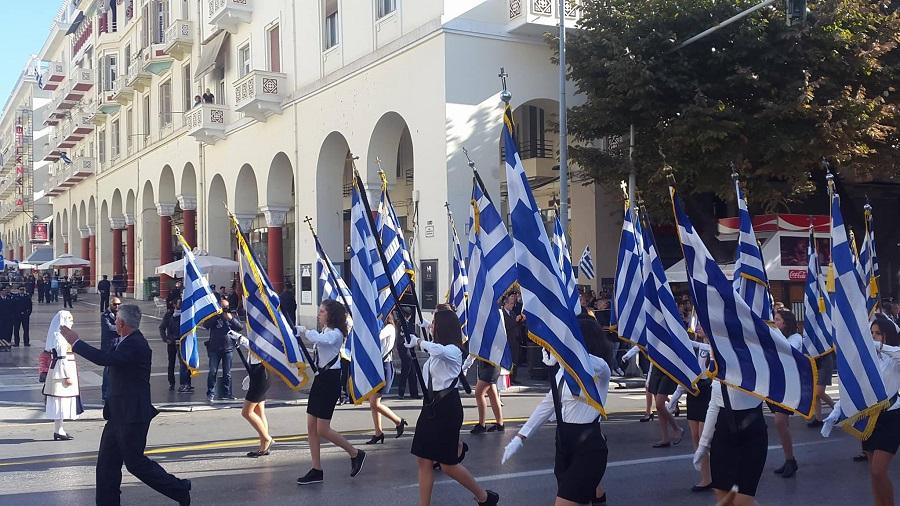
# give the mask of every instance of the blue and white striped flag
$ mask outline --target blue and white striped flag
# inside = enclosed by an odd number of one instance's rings
[[[613,311],[611,311],[611,327],[615,326],[618,335],[628,341],[635,343],[642,341],[645,330],[646,312],[643,307],[646,299],[644,292],[641,237],[640,225],[630,204],[626,199],[625,210],[617,260],[613,301]]]
[[[590,247],[586,246],[581,256],[579,264],[579,269],[580,273],[583,273],[586,279],[590,280],[594,279],[595,275],[594,267],[591,254]]]
[[[699,321],[710,341],[715,359],[715,377],[724,383],[810,418],[813,414],[814,388],[817,379],[814,361],[799,350],[794,349],[780,331],[771,327],[754,312],[743,298],[739,296],[711,255],[683,209],[674,187],[671,187],[671,195],[692,296]]]
[[[593,369],[589,362],[589,354],[574,313],[568,305],[569,297],[541,217],[540,210],[535,201],[517,148],[513,131],[512,111],[507,103],[504,113],[503,139],[510,211],[519,281],[523,300],[523,310],[526,316],[529,338],[542,346],[557,359],[565,371],[564,377],[570,390],[605,416],[601,397],[592,376]]]
[[[513,286],[518,277],[513,243],[499,214],[482,185],[477,175],[474,179],[469,221],[468,267],[470,296],[467,332],[469,339],[469,352],[484,361],[510,369],[512,365],[512,357],[508,344],[504,322],[498,306],[501,297]]]
[[[866,285],[857,270],[840,207],[839,195],[833,193],[831,205],[831,256],[835,273],[835,288],[831,298],[834,329],[834,342],[837,360],[841,412],[848,418],[841,424],[845,430],[860,439],[867,439],[873,430],[879,414],[887,405],[887,400],[898,392],[887,392],[881,376],[871,335],[869,317],[866,309]]]
[[[554,233],[551,241],[553,252],[561,271],[561,275],[568,294],[570,308],[578,315],[581,311],[581,306],[576,285],[569,251],[565,235],[558,214],[555,220]]]
[[[817,250],[813,231],[811,227],[809,236],[808,253],[808,265],[804,297],[803,344],[807,355],[817,357],[833,351],[833,328],[830,298],[826,289],[824,277],[820,268]]]
[[[467,339],[468,334],[467,330],[468,312],[468,276],[460,242],[452,215],[448,208],[448,224],[450,228],[454,248],[453,253],[450,289],[448,292],[447,302],[454,307],[460,323],[464,339]]]
[[[265,269],[260,266],[252,249],[246,241],[234,217],[232,222],[237,238],[240,270],[247,321],[247,334],[250,352],[261,360],[265,367],[282,379],[288,387],[296,391],[305,386],[309,378],[310,367],[291,326],[280,309],[280,298],[273,288]]]
[[[699,393],[697,383],[703,372],[693,347],[682,317],[667,280],[664,268],[656,250],[652,232],[648,226],[642,226],[643,259],[642,259],[645,301],[642,305],[646,313],[646,330],[637,343],[653,363],[668,376],[695,394]]]
[[[390,277],[395,286],[397,295],[401,297],[405,291],[413,287],[412,282],[414,274],[414,267],[403,236],[402,227],[390,200],[388,193],[386,180],[382,173],[382,192],[377,214],[376,226],[387,263]],[[379,280],[379,313],[383,319],[393,310],[395,302],[385,277]]]
[[[180,338],[179,342],[180,358],[188,368],[191,376],[197,375],[200,361],[196,331],[203,323],[222,312],[219,302],[218,296],[214,293],[196,265],[196,259],[190,248],[181,236],[177,235],[183,250],[184,274],[184,284],[182,296],[180,319]]]
[[[378,313],[379,291],[375,263],[381,261],[371,253],[377,254],[375,236],[360,193],[365,192],[358,174],[354,173],[350,227],[351,265],[351,291],[354,302],[354,313],[353,326],[347,341],[351,364],[348,382],[348,391],[354,404],[359,404],[382,388],[385,382],[381,348],[379,336],[382,326]]]
[[[862,246],[859,253],[859,261],[858,263],[864,285],[867,298],[866,305],[869,317],[873,318],[878,300],[878,279],[880,275],[875,245],[874,230],[870,205],[866,204],[864,212],[865,224],[865,232]]]
[[[773,320],[772,306],[764,260],[753,227],[746,200],[740,185],[739,179],[735,176],[734,181],[738,205],[739,225],[739,235],[733,281],[734,288],[747,303],[756,315],[765,320],[769,321]]]
[[[348,312],[352,317],[352,296],[343,278],[337,275],[337,271],[330,259],[324,251],[318,239],[314,238],[316,247],[319,288],[319,292],[321,300],[333,299],[344,304]]]

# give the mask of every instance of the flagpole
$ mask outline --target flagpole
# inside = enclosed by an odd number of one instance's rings
[[[355,166],[355,157],[349,152],[348,157],[351,161],[354,178],[354,184],[359,193],[370,228],[388,283],[393,298],[398,309],[395,313],[399,319],[405,335],[405,341],[408,343],[412,334],[407,317],[400,308],[400,301],[383,248],[380,237],[375,226],[371,209],[365,189],[362,185],[362,180]],[[411,358],[420,387],[423,391],[423,397],[428,399],[429,395],[415,352],[411,352]]]
[[[874,221],[872,213],[872,207],[868,200],[868,196],[866,196],[866,203],[864,206],[864,211],[866,238],[868,239],[871,233],[871,239],[869,242],[871,248],[870,259],[873,267],[871,275],[871,283],[873,283],[877,298],[877,304],[880,309],[882,306],[882,295],[879,285],[878,278],[875,274],[875,258],[876,254],[874,244]]]
[[[320,251],[325,254],[317,235],[311,224],[312,219],[307,215],[303,221],[307,224],[314,239],[318,251]],[[353,317],[350,306],[343,291],[338,287],[336,287],[337,290],[347,311],[351,318]],[[330,261],[323,261],[332,279],[337,283],[339,278],[332,268]]]
[[[447,211],[449,227],[450,227],[454,241],[454,249],[456,244],[460,244],[460,249],[461,246],[452,213],[448,202],[445,202],[445,207]],[[464,300],[466,316],[468,318],[469,307],[468,302],[468,286],[466,286],[464,292]],[[453,287],[452,284],[453,274],[451,265],[451,284],[450,289],[452,294]]]

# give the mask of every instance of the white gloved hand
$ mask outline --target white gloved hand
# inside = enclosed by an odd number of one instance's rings
[[[248,391],[250,386],[250,379],[249,375],[243,378],[242,383],[242,390],[244,391]]]
[[[227,334],[228,337],[236,341],[240,341],[243,336],[238,332],[233,330],[229,330]]]
[[[820,434],[824,437],[829,437],[834,427],[834,420],[829,417],[823,420],[823,425],[821,429]]]
[[[304,325],[298,325],[295,327],[296,335],[301,336],[305,336],[307,329]]]
[[[431,322],[423,318],[418,324],[419,327],[426,330],[430,327],[431,323]]]
[[[522,438],[516,436],[506,445],[502,459],[500,464],[505,464],[510,458],[522,448],[524,444]]]
[[[710,448],[704,445],[699,445],[694,454],[693,459],[693,465],[696,470],[699,471],[701,470],[701,464],[703,459],[709,454]]]
[[[420,341],[419,337],[412,335],[414,336],[409,336],[409,340],[404,342],[403,344],[406,348],[411,349],[416,347]]]

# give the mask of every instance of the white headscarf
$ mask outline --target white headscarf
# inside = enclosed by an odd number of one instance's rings
[[[46,341],[44,349],[49,352],[56,347],[57,337],[61,326],[73,327],[74,321],[73,315],[69,311],[63,310],[59,310],[53,318],[49,327]]]

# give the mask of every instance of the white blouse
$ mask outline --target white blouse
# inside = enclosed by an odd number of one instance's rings
[[[340,349],[343,343],[344,337],[340,330],[328,328],[324,328],[321,333],[315,330],[307,329],[305,336],[307,340],[313,343],[313,356],[316,361],[316,365],[320,368],[324,366],[340,353]],[[339,358],[333,363],[329,369],[340,369],[341,365]]]
[[[419,343],[420,347],[429,354],[429,358],[425,363],[422,369],[423,378],[427,387],[430,377],[432,380],[432,387],[434,391],[438,391],[448,388],[459,375],[461,371],[463,360],[463,354],[461,349],[454,345],[442,345],[430,341],[422,340]]]
[[[887,394],[891,397],[900,391],[900,347],[885,345],[880,345],[876,343],[876,358],[878,362],[879,371],[883,380]],[[840,400],[837,400],[831,413],[825,420],[826,422],[837,423],[842,415],[840,407]],[[888,411],[900,409],[900,398],[887,409]]]
[[[379,337],[381,344],[381,353],[384,362],[393,362],[393,349],[395,345],[396,337],[396,327],[392,324],[386,324],[380,332]]]

